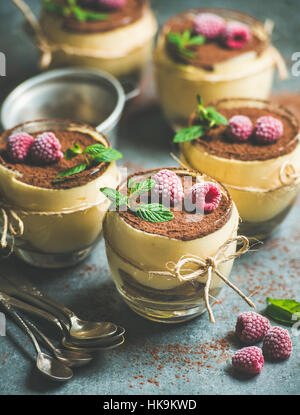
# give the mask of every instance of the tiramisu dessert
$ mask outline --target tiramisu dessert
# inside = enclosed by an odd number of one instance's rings
[[[99,189],[105,186],[116,187],[119,179],[115,161],[123,156],[116,150],[112,149],[106,138],[90,126],[63,120],[42,120],[24,123],[4,132],[0,138],[0,186],[2,227],[1,248],[13,248],[16,254],[30,264],[43,267],[61,267],[75,264],[88,255],[100,237],[103,219],[109,203]]]
[[[151,57],[153,42],[157,29],[157,22],[147,0],[42,0],[42,14],[40,20],[42,31],[50,45],[53,45],[52,52],[52,66],[85,66],[92,67],[106,71],[118,77],[129,76],[139,77],[142,70]]]
[[[242,220],[240,227],[241,233],[247,236],[263,239],[271,234],[287,215],[297,196],[299,188],[300,165],[299,125],[295,116],[286,109],[266,101],[242,99],[224,99],[206,108],[198,96],[198,109],[191,115],[189,127],[182,130],[176,134],[174,141],[180,144],[181,159],[184,164],[200,170],[222,182],[228,189],[237,207]]]
[[[162,107],[167,118],[175,129],[186,125],[189,116],[193,109],[193,102],[195,94],[199,93],[205,103],[229,97],[242,97],[262,99],[267,99],[271,89],[275,66],[282,58],[270,43],[269,35],[263,24],[250,16],[236,11],[219,8],[209,8],[207,9],[190,9],[171,18],[164,25],[159,38],[154,58],[155,64],[157,89]]]
[[[108,260],[116,286],[123,298],[134,311],[149,319],[161,322],[181,322],[194,317],[205,311],[209,298],[217,297],[224,282],[216,272],[228,277],[232,268],[236,246],[236,237],[239,217],[237,210],[228,193],[222,185],[206,175],[190,170],[175,168],[165,168],[136,173],[129,177],[128,182],[120,186],[117,191],[106,188],[100,190],[113,202],[114,209],[109,209],[105,218],[103,228]],[[215,267],[209,276],[208,267],[215,261]]]

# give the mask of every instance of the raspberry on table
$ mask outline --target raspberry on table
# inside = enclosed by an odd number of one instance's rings
[[[292,352],[292,345],[289,333],[287,330],[278,326],[274,326],[267,332],[264,338],[263,343],[263,350],[264,356],[270,359],[277,360],[285,359],[289,358]]]
[[[239,22],[233,21],[232,21],[228,23],[227,24],[223,33],[223,41],[228,48],[233,49],[240,49],[242,48],[251,40],[252,36],[250,28],[245,24]]]
[[[63,158],[63,154],[61,151],[61,145],[59,141],[56,137],[53,132],[46,132],[37,136],[34,141],[30,149],[30,153],[31,159],[34,163],[39,164],[47,164],[56,162]]]
[[[192,201],[196,208],[197,209],[207,212],[211,212],[217,208],[220,202],[222,197],[222,193],[219,187],[216,183],[207,181],[205,182],[197,183],[193,185],[190,192]]]
[[[250,347],[245,347],[237,351],[232,358],[233,367],[239,371],[250,374],[258,374],[262,371],[264,362],[264,358],[262,352],[260,348],[256,346],[248,346]]]
[[[176,174],[177,173],[167,169],[163,169],[151,177],[156,183],[152,189],[153,195],[157,196],[161,199],[163,204],[172,205],[179,204],[177,203],[181,202],[184,196],[183,188],[181,180]]]
[[[34,138],[30,135],[24,132],[20,132],[12,135],[8,137],[7,144],[7,150],[10,157],[13,161],[18,162],[23,162],[27,157],[30,148],[34,141]]]
[[[118,9],[124,7],[127,1],[128,0],[98,0],[99,5],[103,6],[109,9]]]
[[[211,13],[200,13],[195,17],[194,22],[194,29],[197,34],[205,36],[208,39],[212,39],[217,37],[221,35],[224,30],[226,25],[225,20],[221,17],[215,14]]]
[[[270,116],[262,116],[256,120],[254,131],[255,137],[257,141],[264,144],[268,144],[273,142],[277,140],[282,136],[283,132],[283,125],[280,119]]]
[[[254,344],[258,342],[263,339],[263,338],[267,332],[271,327],[269,320],[265,317],[259,314],[252,311],[242,313],[238,316],[236,324],[235,331],[239,339],[243,342],[249,345]]]
[[[253,126],[252,122],[249,117],[241,115],[236,115],[232,117],[231,117],[228,122],[228,129],[229,137],[236,141],[246,141],[252,134],[253,130]]]

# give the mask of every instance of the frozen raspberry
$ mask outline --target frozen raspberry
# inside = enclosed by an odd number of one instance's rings
[[[246,141],[251,135],[253,131],[253,126],[251,120],[246,116],[240,115],[236,115],[232,117],[231,117],[228,122],[228,132],[231,139],[238,141]]]
[[[221,201],[222,195],[221,191],[218,185],[215,183],[207,181],[208,182],[197,183],[191,187],[191,196],[192,202],[196,207],[196,209],[203,210],[206,212],[210,212],[216,209]]]
[[[265,317],[252,311],[242,313],[238,316],[236,324],[235,331],[240,340],[245,343],[250,345],[258,342],[263,339],[263,338],[266,333],[271,327],[269,320]]]
[[[263,368],[264,360],[263,356],[262,351],[259,347],[253,346],[245,347],[237,351],[232,358],[232,363],[234,368],[242,372],[250,374],[257,374],[261,372]]]
[[[30,135],[24,132],[20,132],[15,134],[8,137],[7,146],[7,150],[12,160],[16,162],[21,162],[25,160],[28,154],[30,148],[34,141],[34,138]]]
[[[99,5],[100,5],[108,9],[117,9],[121,8],[125,6],[127,0],[98,0]]]
[[[157,182],[152,189],[154,196],[159,196],[160,199],[166,204],[174,205],[182,201],[184,196],[182,183],[180,179],[176,174],[176,173],[167,169],[161,170],[151,178]]]
[[[195,17],[194,22],[194,28],[197,34],[205,36],[208,39],[212,39],[217,37],[221,35],[225,29],[226,24],[224,19],[217,15],[210,13],[200,13]]]
[[[266,144],[271,143],[279,139],[283,133],[283,126],[281,121],[271,116],[262,116],[256,120],[254,131],[256,140],[261,143]]]
[[[30,149],[30,155],[33,162],[37,164],[47,164],[55,162],[59,160],[63,157],[63,153],[61,151],[61,145],[59,141],[53,133],[49,132],[45,132],[45,133],[38,135],[35,139]]]
[[[226,46],[230,48],[231,49],[239,49],[243,48],[246,44],[248,42],[249,42],[252,36],[251,32],[248,26],[242,23],[234,21],[232,21],[227,24],[223,34],[223,40]]]
[[[264,338],[263,343],[263,352],[265,356],[271,359],[277,360],[278,359],[287,359],[291,355],[292,349],[292,345],[290,337],[288,331],[278,326],[274,326],[267,332]]]

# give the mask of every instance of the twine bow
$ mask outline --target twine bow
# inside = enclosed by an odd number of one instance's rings
[[[200,277],[207,275],[207,278],[204,290],[204,296],[206,307],[210,317],[210,321],[214,323],[215,321],[209,302],[209,290],[213,272],[220,278],[231,288],[241,296],[251,307],[255,308],[255,304],[221,273],[218,268],[219,265],[241,256],[249,250],[249,240],[244,236],[237,236],[225,242],[218,250],[215,256],[204,259],[192,255],[182,256],[176,264],[171,262],[167,264],[168,271],[152,271],[149,273],[164,276],[169,276],[177,279],[181,282],[192,281]],[[232,254],[226,256],[226,251],[229,246],[237,242],[243,243],[240,249]],[[197,265],[197,270],[184,269],[186,264],[193,264]]]
[[[286,161],[282,166],[280,170],[279,176],[280,180],[283,185],[289,185],[294,183],[296,184],[300,178],[300,172],[297,172],[295,168],[291,162]]]
[[[1,236],[0,245],[2,249],[6,248],[8,244],[7,239],[8,233],[10,233],[12,237],[18,237],[23,235],[24,231],[24,226],[23,222],[16,212],[12,209],[11,208],[2,206],[0,209],[2,217],[2,232]]]

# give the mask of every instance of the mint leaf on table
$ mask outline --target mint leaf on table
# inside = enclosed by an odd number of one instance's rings
[[[100,190],[108,199],[112,201],[115,206],[118,207],[129,204],[128,203],[128,197],[124,195],[117,190],[112,188],[106,187],[102,188]]]
[[[173,140],[174,143],[179,143],[193,140],[198,138],[202,136],[206,131],[206,130],[203,126],[199,125],[200,126],[194,126],[185,128],[179,131],[175,136]]]
[[[156,182],[154,181],[156,180],[149,179],[145,179],[138,182],[137,182],[133,180],[129,180],[127,184],[128,187],[130,191],[130,195],[134,195],[135,196],[143,194],[148,192],[152,189]]]
[[[280,322],[285,324],[292,325],[298,320],[300,319],[300,304],[296,300],[288,299],[274,299],[267,297],[268,304],[266,310],[266,314],[273,319]]]
[[[58,174],[55,181],[60,181],[60,179],[64,179],[66,177],[74,175],[85,170],[87,166],[86,163],[81,163],[69,169],[63,171]]]
[[[142,219],[149,222],[164,222],[172,220],[174,217],[173,213],[167,208],[161,204],[159,203],[153,203],[149,204],[141,204],[137,205],[136,210],[136,215]]]

